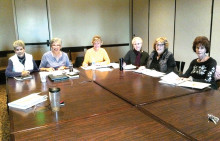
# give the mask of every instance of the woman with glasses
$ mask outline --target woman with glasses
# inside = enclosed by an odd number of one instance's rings
[[[40,67],[40,71],[49,71],[60,70],[64,70],[64,69],[69,67],[70,62],[67,54],[61,51],[62,45],[62,40],[59,38],[53,38],[50,43],[51,47],[51,51],[46,52],[42,57]]]
[[[143,40],[139,37],[134,37],[132,40],[133,49],[127,52],[127,53],[124,58],[124,65],[126,65],[131,64],[139,67],[140,66],[144,66],[148,63],[147,62],[149,55],[148,53],[142,50],[142,48]]]
[[[168,73],[173,72],[171,71],[177,72],[177,70],[175,60],[172,53],[169,51],[168,50],[168,44],[169,46],[167,39],[164,37],[158,37],[154,42],[153,46],[153,50],[150,55],[147,64],[147,68],[156,70],[161,72]]]
[[[192,50],[197,54],[198,58],[194,59],[190,64],[189,68],[187,70],[183,76],[182,74],[183,79],[200,82],[210,83],[212,88],[215,89],[217,89],[217,85],[215,81],[215,75],[216,67],[217,63],[216,60],[211,57],[210,57],[206,54],[209,53],[210,49],[210,42],[207,37],[203,36],[200,36],[196,37],[193,43]]]

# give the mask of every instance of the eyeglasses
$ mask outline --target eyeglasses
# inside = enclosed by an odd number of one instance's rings
[[[60,47],[62,45],[58,44],[52,44],[52,46],[59,46]]]
[[[156,44],[156,46],[164,46],[164,44]]]
[[[141,45],[143,43],[134,43],[136,44],[132,44],[135,45]]]

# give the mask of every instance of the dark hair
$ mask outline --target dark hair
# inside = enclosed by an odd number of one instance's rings
[[[209,53],[210,49],[210,42],[207,37],[203,36],[199,36],[197,37],[196,37],[193,43],[193,44],[192,48],[195,53],[196,51],[196,45],[200,44],[204,46],[206,50],[206,53]]]

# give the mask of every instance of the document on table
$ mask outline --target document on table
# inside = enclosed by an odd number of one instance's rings
[[[108,68],[97,68],[97,70],[102,72],[107,71],[112,71],[114,69]]]
[[[173,85],[177,85],[181,83],[185,82],[185,80],[180,79],[180,77],[176,74],[173,72],[168,73],[170,74],[164,75],[164,76],[160,78],[162,79],[158,82],[165,83]]]
[[[123,66],[123,69],[126,70],[134,70],[135,69],[136,71],[137,67],[131,64],[129,65]]]
[[[79,72],[72,71],[74,72],[70,72],[66,73],[66,77],[67,76],[70,78],[79,78]]]
[[[85,70],[99,69],[100,69],[101,72],[102,70],[105,71],[111,71],[112,69],[110,68],[115,68],[113,69],[119,68],[119,64],[117,63],[111,63],[107,65],[96,66],[92,66],[82,67],[81,68]]]
[[[180,77],[176,74],[173,72],[172,72],[168,74],[160,78],[162,79],[158,82],[163,83],[179,86],[186,87],[187,87],[199,89],[202,89],[210,86],[210,84],[209,83],[195,82],[191,81],[187,81],[180,79]]]
[[[42,95],[44,96],[39,95],[39,93],[33,93],[29,95],[19,99],[12,102],[8,103],[8,106],[11,107],[20,109],[24,110],[29,108],[33,106],[38,104],[47,100],[47,95]]]
[[[197,82],[189,81],[185,81],[185,82],[178,84],[178,86],[187,87],[199,89],[203,89],[210,86],[212,84],[207,83]]]
[[[141,70],[135,70],[134,72],[143,74],[154,77],[161,77],[165,75],[166,74],[155,70],[147,69],[143,69]]]
[[[19,77],[15,77],[13,78],[20,81],[24,80],[31,79],[33,78],[32,75],[27,75],[29,76],[26,76],[22,77],[24,76]]]
[[[109,65],[113,67],[115,69],[119,68],[119,63],[110,63]]]

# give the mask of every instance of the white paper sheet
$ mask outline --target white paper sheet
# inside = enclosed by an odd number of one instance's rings
[[[46,95],[40,96],[42,95],[37,95],[40,93],[34,93],[32,94],[31,94],[22,98],[19,99],[12,102],[8,103],[8,106],[11,107],[25,110],[26,109],[30,108],[31,107],[47,100],[47,96]]]
[[[165,75],[166,74],[155,70],[147,69],[140,69],[142,70],[139,69],[137,70],[134,71],[134,72],[143,74],[154,77],[161,77]]]
[[[178,84],[178,86],[187,87],[199,89],[203,89],[210,86],[212,84],[207,83],[197,82],[185,81],[185,82]]]

